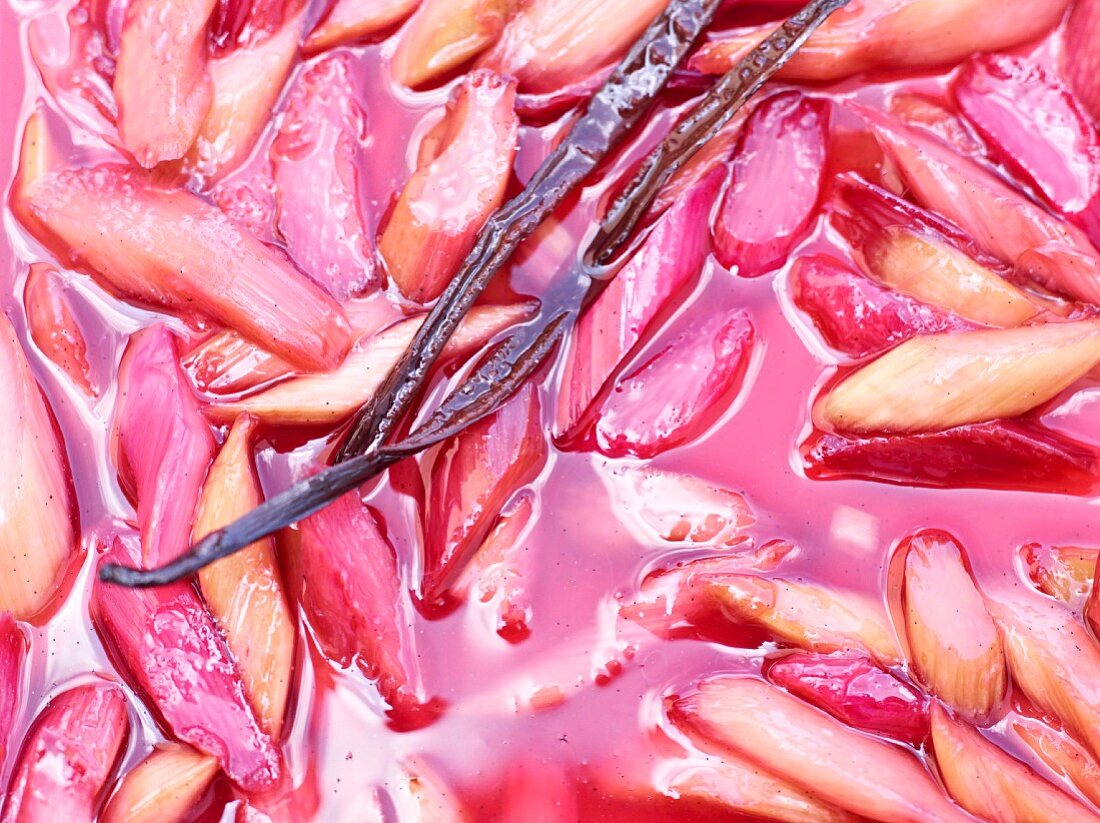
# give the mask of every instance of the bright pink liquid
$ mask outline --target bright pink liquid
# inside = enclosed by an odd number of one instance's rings
[[[545,778],[572,782],[584,820],[705,819],[708,813],[665,800],[627,800],[630,783],[646,780],[661,761],[662,698],[716,671],[758,671],[761,653],[690,640],[659,641],[640,632],[615,640],[616,596],[629,594],[650,569],[670,563],[668,548],[642,542],[618,521],[601,476],[611,462],[595,454],[555,453],[539,484],[541,515],[528,544],[533,557],[532,635],[514,646],[496,636],[484,608],[470,603],[441,621],[417,620],[416,642],[427,691],[450,704],[442,719],[424,730],[403,734],[386,729],[373,688],[356,673],[336,671],[305,642],[300,647],[299,683],[285,747],[295,782],[316,781],[319,820],[354,820],[371,787],[389,780],[393,761],[415,754],[428,760],[461,795],[475,819],[495,819],[509,765],[521,759],[557,765]],[[762,541],[775,537],[791,540],[803,550],[782,574],[882,596],[887,550],[905,534],[927,526],[955,533],[967,549],[980,585],[991,594],[1024,587],[1015,549],[1030,540],[1050,545],[1087,544],[1095,518],[1090,500],[998,491],[912,489],[861,482],[811,482],[800,473],[796,447],[807,431],[810,402],[836,361],[790,301],[784,273],[751,281],[734,278],[711,262],[683,313],[744,307],[752,317],[759,341],[742,400],[707,436],[652,461],[655,466],[691,473],[744,493],[761,518],[752,532]],[[376,226],[412,166],[416,139],[431,124],[422,118],[448,98],[445,90],[414,94],[390,86],[379,46],[357,49],[372,142],[366,172],[367,208]],[[95,532],[134,515],[118,488],[108,451],[111,392],[90,409],[24,338],[26,349],[63,429],[74,471],[86,548]],[[86,598],[93,558],[87,557],[79,582],[62,609],[33,635],[31,690],[20,733],[48,694],[90,672],[112,670],[87,619]],[[23,55],[20,20],[8,5],[0,6],[0,175],[8,186],[21,123],[42,90],[37,74]],[[106,299],[85,277],[75,275],[92,350],[93,371],[103,379],[114,374],[124,338],[149,316]],[[43,254],[7,214],[0,252],[0,290],[4,308],[22,329],[21,293],[27,266]],[[417,516],[413,502],[385,485],[370,502],[384,513],[407,586],[415,580]],[[1079,437],[1096,436],[1100,389],[1086,388],[1048,424]],[[607,180],[615,180],[644,147],[636,144],[574,207],[567,222],[578,238],[586,231]],[[559,125],[526,130],[517,164],[519,180],[527,180]],[[535,262],[515,267],[510,284],[516,292],[539,294],[554,266]],[[268,491],[283,488],[289,475],[288,458],[265,446],[257,458]],[[550,682],[562,687],[569,699],[551,709],[515,708],[514,699]],[[634,642],[639,644],[620,675],[601,685],[592,685],[601,663]],[[138,761],[160,735],[136,699],[145,737],[132,742],[127,767]],[[217,820],[231,794],[222,786],[202,819]],[[673,113],[664,109],[647,130],[647,144],[660,134]],[[901,81],[922,91],[943,86],[944,76]],[[869,101],[882,97],[882,86],[859,92]],[[552,409],[553,381],[549,381],[543,408]],[[827,249],[827,240],[813,238],[806,247]]]

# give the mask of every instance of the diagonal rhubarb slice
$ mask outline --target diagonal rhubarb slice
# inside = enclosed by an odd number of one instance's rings
[[[1067,733],[1040,720],[1020,714],[1010,722],[1010,728],[1053,773],[1066,779],[1095,805],[1100,805],[1100,763]]]
[[[130,725],[124,693],[115,684],[101,680],[67,690],[49,699],[28,730],[9,782],[0,819],[8,823],[36,823],[40,821],[95,821],[97,810],[109,780],[126,748]]]
[[[938,99],[917,93],[900,93],[891,97],[889,103],[889,112],[908,124],[919,127],[931,132],[945,142],[955,147],[961,154],[978,158],[982,157],[986,150],[981,141],[974,135],[965,122]]]
[[[394,25],[409,15],[416,7],[420,0],[334,0],[328,11],[305,41],[305,49],[311,53],[358,40]]]
[[[504,506],[518,489],[534,480],[547,461],[548,447],[543,433],[537,387],[529,384],[498,411],[478,422],[440,448],[431,464],[423,519],[424,535],[424,570],[419,593],[424,607],[436,615],[454,605],[450,591],[465,570],[472,556],[482,544]]]
[[[1022,559],[1027,565],[1030,577],[1040,591],[1065,603],[1078,604],[1091,592],[1095,569],[1100,549],[1064,546],[1045,548],[1038,544],[1027,544],[1021,548]]]
[[[440,296],[472,248],[484,223],[502,202],[517,148],[518,120],[514,110],[515,84],[492,71],[480,70],[467,75],[449,112],[435,156],[427,156],[404,187],[379,238],[379,248],[389,274],[405,296],[422,304]]]
[[[8,422],[0,436],[0,472],[7,480],[0,484],[0,564],[6,571],[0,578],[0,611],[10,612],[18,619],[25,620],[40,614],[59,593],[64,572],[76,545],[75,528],[76,513],[70,485],[68,459],[46,401],[34,378],[12,326],[5,316],[0,316],[0,404],[0,417]]]
[[[161,162],[183,158],[194,141],[211,105],[212,85],[206,68],[208,23],[218,0],[132,0],[126,7],[113,86],[118,108],[118,126],[120,139],[141,166],[150,168]]]
[[[135,498],[142,541],[142,561],[148,568],[176,559],[190,544],[191,527],[204,479],[215,453],[214,439],[178,363],[175,341],[164,325],[156,325],[134,335],[124,353],[118,376],[119,389],[114,418],[117,441],[117,463],[122,484]]]
[[[14,725],[21,715],[26,687],[26,680],[24,672],[28,649],[28,641],[10,614],[3,611],[0,615],[0,770],[7,765],[10,752],[13,747],[12,733]]]
[[[915,337],[837,383],[815,405],[814,418],[822,428],[861,433],[910,433],[939,430],[1022,415],[1054,398],[1100,363],[1100,321],[1088,320],[1008,329],[986,330]]]
[[[36,263],[31,265],[24,290],[24,301],[29,332],[39,350],[65,374],[77,388],[90,397],[98,396],[98,387],[93,385],[87,355],[87,346],[83,330],[75,317],[68,297],[56,269],[46,264]]]
[[[194,810],[218,772],[218,762],[216,758],[179,744],[159,744],[141,763],[126,774],[106,806],[100,819],[104,823],[173,823],[188,819],[188,814]]]
[[[732,676],[716,676],[702,682],[692,694],[670,701],[669,712],[674,723],[708,750],[731,751],[784,780],[837,807],[871,819],[915,823],[926,821],[965,821],[971,818],[949,802],[916,757],[893,745],[856,732],[830,716],[758,680]]]
[[[698,275],[708,253],[707,220],[722,174],[713,172],[660,218],[643,244],[587,309],[578,321],[566,354],[557,410],[556,440],[565,445],[590,423],[589,415],[608,381],[649,332],[662,322]]]
[[[1095,47],[1100,31],[1100,3],[1095,0],[1075,0],[1065,30],[1065,40],[1061,70],[1075,93],[1095,120],[1100,119],[1100,64]]]
[[[271,149],[277,193],[277,226],[291,257],[305,273],[341,301],[376,284],[374,251],[360,201],[359,172],[366,135],[366,114],[358,101],[352,83],[352,67],[347,53],[322,58],[297,77],[289,92],[281,125]]]
[[[1007,686],[1006,660],[1001,638],[967,567],[962,548],[954,538],[943,532],[924,530],[908,537],[898,547],[904,570],[904,580],[901,595],[910,659],[917,677],[931,692],[972,722],[984,723],[990,719],[1005,697]]]
[[[278,739],[283,724],[291,685],[295,644],[295,630],[275,556],[274,540],[269,537],[255,543],[245,549],[200,570],[198,577],[204,599],[223,632],[227,643],[238,663],[251,704],[266,731]],[[192,537],[194,542],[246,514],[263,501],[252,459],[252,437],[256,420],[243,415],[236,421],[211,468],[202,491]]]
[[[279,750],[257,720],[246,695],[243,681],[219,628],[190,584],[178,583],[151,589],[128,589],[96,580],[93,585],[90,606],[93,622],[114,660],[174,736],[217,758],[227,776],[248,792],[272,789],[281,779],[283,765]],[[136,559],[134,550],[118,537],[102,560],[132,565]]]
[[[809,227],[820,195],[825,169],[829,109],[827,103],[791,91],[772,96],[758,106],[748,121],[733,159],[731,179],[714,222],[715,251],[722,264],[744,277],[757,277],[778,268]]]
[[[931,708],[933,748],[941,776],[948,790],[961,806],[982,819],[1019,823],[1038,820],[1079,821],[1100,821],[1099,817],[1042,778],[1026,765],[1016,760],[988,741],[977,730],[963,722],[952,718],[937,703]]]

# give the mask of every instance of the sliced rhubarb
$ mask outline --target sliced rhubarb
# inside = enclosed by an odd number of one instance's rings
[[[1055,547],[1045,548],[1038,544],[1029,544],[1021,548],[1022,558],[1028,567],[1029,575],[1041,592],[1067,603],[1078,603],[1086,597],[1092,588],[1094,574],[1100,549],[1077,547]]]
[[[187,746],[169,743],[159,745],[140,763],[126,774],[104,810],[100,819],[105,823],[176,823],[188,819],[188,814],[194,810],[218,772],[218,760],[213,756],[201,753]]]
[[[112,292],[188,314],[196,312],[212,318],[297,365],[308,368],[325,368],[337,365],[350,344],[348,324],[338,305],[288,263],[284,256],[252,237],[217,209],[192,193],[160,187],[149,177],[122,166],[106,165],[93,168],[67,169],[36,180],[25,194],[32,230],[43,229],[41,239],[63,251],[62,258],[93,271]]]
[[[1020,715],[1010,721],[1009,728],[1054,774],[1069,780],[1071,784],[1095,805],[1100,805],[1100,763],[1079,743],[1063,730],[1038,719],[1024,715]]]
[[[715,250],[721,263],[744,277],[756,277],[778,268],[808,228],[819,198],[825,169],[828,122],[828,106],[825,102],[806,97],[797,92],[786,92],[773,96],[760,105],[749,119],[733,159],[731,180],[714,223]]]
[[[900,748],[854,731],[826,714],[756,679],[719,675],[701,683],[696,691],[670,703],[671,719],[703,747],[731,751],[782,779],[809,792],[816,798],[863,817],[886,821],[965,821],[971,819],[949,802],[917,758]]]
[[[13,726],[20,717],[23,706],[25,687],[24,665],[27,657],[28,641],[10,614],[3,611],[0,615],[0,769],[8,763],[8,757],[16,742],[12,737]]]
[[[142,540],[142,561],[147,566],[155,566],[175,559],[190,546],[191,529],[204,479],[214,455],[214,439],[178,363],[175,341],[164,325],[154,326],[133,335],[120,364],[115,418],[118,469],[124,486],[135,499]]]
[[[24,291],[24,300],[30,334],[39,350],[65,373],[75,386],[91,398],[98,394],[98,388],[93,384],[87,356],[87,346],[83,330],[75,317],[63,284],[56,270],[49,265],[38,263],[31,265]]]
[[[634,41],[667,5],[663,0],[530,0],[509,22],[496,45],[482,58],[479,64],[516,78],[522,92],[548,93],[581,83],[620,58]]]
[[[97,580],[93,586],[90,605],[93,621],[113,658],[175,737],[217,758],[226,774],[246,791],[264,791],[279,783],[283,769],[280,752],[257,719],[249,703],[242,679],[221,631],[192,586],[184,582],[151,589],[129,589]],[[138,560],[133,549],[117,538],[103,560],[130,564]]]
[[[2,813],[4,823],[33,823],[50,820],[79,822],[96,820],[98,807],[109,779],[125,750],[130,726],[125,695],[116,685],[101,680],[73,688],[49,699],[28,730],[8,785]]]
[[[960,117],[939,101],[918,93],[901,93],[890,97],[889,109],[892,114],[908,124],[923,128],[938,136],[941,140],[955,147],[963,154],[979,158],[984,152],[983,146]]]
[[[0,436],[0,465],[7,482],[0,483],[0,566],[7,571],[0,577],[0,611],[10,612],[18,619],[29,619],[40,613],[58,594],[67,563],[76,546],[74,502],[71,493],[67,456],[44,397],[32,374],[13,327],[5,316],[0,316],[0,384],[6,388],[0,394],[0,416],[8,422]]]
[[[323,58],[297,77],[288,94],[282,124],[271,148],[277,192],[277,226],[292,258],[305,273],[340,300],[361,292],[376,282],[374,251],[360,201],[359,174],[366,134],[366,113],[358,101],[352,82],[353,71],[347,53]]]
[[[130,0],[122,28],[114,82],[114,91],[118,106],[118,127],[121,140],[141,165],[150,168],[158,163],[182,158],[193,143],[210,108],[213,94],[211,81],[206,69],[207,24],[218,0]]]
[[[1022,762],[1016,760],[987,740],[971,726],[950,716],[940,705],[932,705],[932,745],[939,771],[948,790],[961,806],[980,818],[1011,823],[1040,820],[1077,821],[1099,821],[1100,817],[1042,778]]]
[[[199,571],[198,577],[204,600],[221,628],[231,651],[238,663],[251,704],[266,731],[278,739],[283,724],[291,684],[295,642],[294,620],[290,612],[275,555],[273,538],[266,538]],[[252,438],[255,422],[252,417],[243,416],[236,421],[209,472],[200,500],[192,537],[194,541],[246,514],[263,501],[252,458]]]
[[[443,445],[431,464],[424,517],[424,571],[419,592],[424,606],[434,613],[451,605],[449,591],[485,539],[503,507],[517,490],[537,477],[546,462],[548,449],[543,431],[537,386],[528,385],[498,411],[475,424],[453,440]]]
[[[268,244],[277,242],[275,226],[275,184],[270,161],[263,157],[245,171],[213,184],[209,191],[210,198],[224,213],[258,239]]]
[[[618,380],[596,414],[590,437],[602,453],[612,457],[632,456],[650,458],[701,436],[731,405],[742,385],[750,361],[755,334],[746,312],[739,309],[719,314],[705,322],[684,329],[654,356],[635,371]]]
[[[1088,624],[1094,632],[1100,631],[1100,587],[1096,583],[1097,579],[1100,579],[1096,573],[1096,569],[1094,566],[1093,577],[1093,584],[1084,608],[1084,616]],[[1100,565],[1100,559],[1097,564]]]
[[[828,655],[800,652],[794,652],[777,657],[766,665],[765,672],[768,679],[800,698],[822,709],[850,726],[918,746],[926,739],[929,730],[926,698],[917,690],[892,675],[861,654],[845,653]]]
[[[994,150],[995,157],[1032,186],[1056,209],[1087,232],[1094,242],[1100,240],[1100,138],[1089,114],[1075,97],[1050,71],[1028,60],[1007,55],[981,55],[972,59],[956,80],[954,91],[960,108]]]
[[[821,426],[847,432],[910,433],[943,430],[959,426],[1019,416],[1051,400],[1100,363],[1100,321],[1089,320],[1009,329],[986,330],[915,337],[837,383],[816,403],[814,415]]]
[[[721,179],[720,173],[714,172],[661,217],[643,244],[587,309],[578,321],[566,354],[557,412],[556,437],[565,444],[590,422],[589,414],[608,380],[651,330],[660,324],[699,273],[708,252],[707,219]]]
[[[396,81],[412,87],[424,84],[463,64],[496,42],[512,14],[523,5],[521,0],[425,0],[402,31],[390,66]]]
[[[882,287],[830,257],[816,255],[798,259],[791,273],[792,290],[796,305],[809,315],[829,346],[855,357],[876,354],[914,336],[974,328],[972,324],[950,313],[924,304],[907,296]]]
[[[1065,28],[1065,46],[1061,69],[1075,93],[1095,120],[1100,120],[1100,62],[1095,47],[1100,31],[1100,3],[1095,0],[1077,0],[1073,3],[1070,16]]]
[[[502,203],[517,147],[518,121],[514,110],[515,84],[491,71],[483,70],[468,74],[446,119],[445,134],[434,157],[425,160],[405,185],[379,238],[379,248],[390,276],[406,296],[420,303],[437,298],[458,270],[488,217]]]
[[[308,37],[304,46],[311,51],[318,51],[360,39],[391,26],[408,16],[418,6],[419,0],[334,0],[326,14]]]
[[[971,721],[983,723],[989,720],[1005,696],[1007,686],[1006,659],[998,631],[966,566],[962,548],[954,538],[943,532],[927,530],[905,538],[898,550],[904,557],[903,611],[911,661],[917,678],[925,683],[930,691]]]

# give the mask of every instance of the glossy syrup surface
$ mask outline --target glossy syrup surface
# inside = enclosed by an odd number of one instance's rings
[[[413,755],[425,758],[454,787],[476,819],[496,819],[510,768],[519,760],[536,763],[546,781],[563,781],[574,788],[581,818],[588,820],[720,819],[721,814],[650,797],[632,788],[650,780],[681,740],[662,718],[662,700],[714,671],[758,672],[762,652],[688,639],[666,641],[616,626],[616,608],[650,570],[707,550],[677,548],[651,541],[617,512],[604,479],[616,462],[595,454],[552,451],[538,483],[539,517],[525,544],[531,557],[531,635],[519,644],[507,643],[493,632],[492,618],[481,604],[468,603],[442,620],[415,617],[417,653],[426,690],[448,703],[442,718],[425,729],[404,733],[387,729],[373,688],[358,673],[330,665],[308,639],[299,648],[298,683],[285,750],[296,782],[316,787],[318,820],[353,820],[372,789],[391,780],[393,762]],[[980,586],[994,594],[1026,586],[1016,550],[1023,544],[1089,545],[1097,518],[1096,500],[1024,492],[911,488],[857,481],[811,482],[802,471],[796,447],[808,431],[811,400],[842,359],[827,348],[790,298],[786,271],[749,281],[735,277],[711,260],[673,322],[689,322],[712,311],[740,306],[750,314],[758,340],[741,398],[703,437],[652,460],[656,467],[691,473],[744,494],[760,518],[751,531],[758,539],[787,538],[801,550],[784,565],[783,575],[885,598],[885,562],[892,544],[924,526],[950,531],[966,546]],[[135,515],[119,488],[109,449],[113,388],[90,404],[34,348],[26,335],[21,296],[28,264],[48,257],[5,210],[0,255],[0,305],[12,319],[64,433],[77,490],[86,557],[78,581],[61,610],[32,632],[32,670],[28,709],[17,735],[45,698],[64,684],[113,669],[88,620],[86,604],[96,536]],[[386,67],[389,43],[353,48],[370,135],[362,194],[375,227],[415,162],[416,139],[430,128],[448,88],[416,93],[392,85]],[[49,99],[26,51],[26,20],[46,12],[47,4],[25,0],[0,6],[0,180],[8,191],[22,123],[39,98]],[[110,300],[82,274],[70,275],[89,343],[93,371],[103,385],[111,385],[126,336],[155,316]],[[690,92],[670,92],[639,138],[590,184],[563,218],[577,255],[590,230],[601,196],[665,129]],[[383,483],[369,500],[383,516],[407,588],[417,579],[418,516],[412,499]],[[1085,387],[1044,421],[1052,427],[1086,440],[1100,440],[1100,387]],[[541,294],[553,272],[571,261],[549,250],[525,257],[490,294]],[[934,74],[812,90],[813,95],[874,101],[899,88],[936,92],[951,76]],[[277,491],[324,441],[309,442],[288,453],[262,442],[256,457],[267,492]],[[516,166],[518,182],[528,179],[564,122],[524,127]],[[74,152],[82,163],[113,156],[111,148],[73,124]],[[142,713],[144,738],[132,739],[127,763],[135,763],[161,735],[135,698],[130,705]],[[515,705],[550,683],[561,688],[567,699],[543,709]],[[801,250],[828,250],[841,241],[820,225]],[[202,819],[219,819],[230,792],[221,788]],[[543,409],[553,409],[557,371],[543,382]],[[1054,37],[1034,50],[1044,60],[1056,49]],[[72,118],[51,109],[51,120]]]

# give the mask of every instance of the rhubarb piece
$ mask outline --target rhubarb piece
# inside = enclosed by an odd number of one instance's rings
[[[201,799],[218,771],[218,762],[216,758],[179,744],[159,744],[144,760],[126,774],[104,810],[100,819],[105,823],[180,823],[185,820]]]
[[[588,308],[578,321],[566,354],[557,414],[557,439],[564,445],[589,425],[594,406],[608,380],[651,330],[666,317],[699,273],[708,252],[706,232],[707,217],[722,177],[713,172],[708,178],[661,217],[644,243]]]
[[[379,248],[390,276],[406,296],[422,304],[438,297],[461,266],[489,215],[501,205],[517,147],[518,120],[514,112],[515,84],[492,72],[483,70],[467,75],[447,119],[446,134],[437,155],[421,165],[406,184],[379,238]]]
[[[275,227],[275,184],[269,158],[262,158],[248,169],[216,183],[209,190],[210,198],[224,213],[258,239],[269,244],[277,242]]]
[[[585,80],[619,59],[667,4],[661,0],[531,0],[509,21],[496,45],[478,63],[517,79],[521,92],[549,93]]]
[[[858,108],[859,113],[867,122],[917,200],[927,208],[946,217],[972,236],[984,251],[1015,267],[1020,274],[1034,279],[1052,290],[1080,300],[1100,303],[1100,257],[1082,230],[1058,219],[1029,200],[974,160],[957,154],[934,137],[905,126],[882,114],[866,108]]]
[[[791,273],[792,290],[796,305],[809,315],[829,346],[855,357],[877,354],[915,336],[974,328],[972,324],[952,314],[921,303],[905,295],[883,288],[830,257],[815,255],[798,259]]]
[[[65,169],[33,182],[26,192],[26,207],[33,218],[29,226],[44,241],[58,249],[68,248],[61,258],[94,272],[104,285],[122,296],[188,313],[199,311],[300,367],[319,369],[337,365],[350,344],[348,325],[337,304],[290,265],[282,255],[252,237],[213,206],[189,192],[159,187],[151,178],[119,165],[104,165],[93,168]]]
[[[402,31],[390,65],[393,75],[398,82],[414,87],[427,83],[463,64],[496,42],[512,14],[523,5],[521,0],[424,0],[408,24]]]
[[[217,758],[227,776],[248,792],[269,790],[280,781],[283,766],[279,750],[260,725],[250,705],[239,672],[219,628],[190,584],[174,583],[164,587],[136,590],[97,581],[92,588],[90,607],[95,626],[121,671],[125,672],[133,686],[146,696],[148,704],[175,737]],[[135,552],[117,537],[103,561],[135,562]]]
[[[972,722],[983,723],[989,720],[1005,696],[1007,685],[1005,653],[997,629],[967,568],[962,548],[954,538],[943,532],[927,530],[907,537],[898,548],[904,559],[903,610],[910,657],[916,676],[938,697]]]
[[[279,231],[292,258],[306,274],[340,300],[362,292],[376,282],[374,253],[359,196],[359,170],[366,133],[366,114],[355,96],[349,55],[341,54],[320,59],[298,76],[289,93],[281,127],[271,147],[277,193]]]
[[[1100,763],[1069,735],[1035,718],[1019,715],[1010,722],[1010,728],[1053,773],[1066,779],[1094,804],[1100,805]]]
[[[1095,47],[1100,31],[1100,3],[1095,0],[1077,0],[1073,3],[1070,15],[1065,27],[1065,44],[1061,70],[1077,97],[1089,111],[1094,120],[1100,120],[1100,65]]]
[[[65,374],[80,391],[92,398],[98,395],[98,388],[93,385],[87,355],[87,346],[83,331],[74,315],[63,285],[56,270],[47,264],[37,263],[31,265],[24,291],[24,300],[30,334],[39,350]]]
[[[828,104],[792,91],[771,96],[761,104],[749,119],[732,163],[732,176],[714,223],[715,250],[721,263],[744,277],[756,277],[778,268],[808,228],[820,195],[825,166],[828,123]]]
[[[1032,424],[999,421],[915,435],[866,437],[851,439],[831,433],[816,433],[801,446],[807,474],[816,479],[868,479],[882,482],[942,488],[959,487],[1032,490],[1051,493],[1080,495],[1091,494],[1100,480],[1100,450]]]
[[[212,407],[209,412],[219,421],[232,420],[243,411],[252,414],[265,423],[283,425],[306,425],[334,423],[346,418],[372,397],[414,337],[423,320],[412,317],[375,335],[360,339],[340,367],[331,373],[305,375],[278,384],[262,392],[239,400],[221,403]],[[458,358],[478,349],[497,333],[523,318],[527,311],[526,305],[486,307],[475,309],[444,351],[446,358]]]
[[[269,37],[278,30],[287,16],[287,12],[295,7],[297,1],[286,2],[282,0],[220,0],[210,22],[210,37],[213,53],[217,55],[252,45]]]
[[[701,436],[732,404],[741,387],[749,365],[755,334],[746,312],[739,309],[715,316],[708,322],[686,328],[655,355],[635,371],[618,380],[597,413],[590,436],[603,454],[613,457],[632,456],[650,458]]]
[[[487,536],[503,507],[517,490],[537,477],[546,462],[548,450],[542,428],[537,386],[529,385],[499,410],[470,427],[453,441],[443,445],[431,464],[424,515],[424,570],[419,594],[425,607],[435,614],[454,604],[449,592]]]
[[[192,524],[206,472],[214,456],[215,444],[212,434],[178,364],[175,341],[164,325],[157,325],[134,334],[124,354],[118,376],[119,387],[114,419],[117,441],[117,463],[122,484],[136,502],[138,522],[140,526],[143,564],[149,568],[175,559],[189,547]]]
[[[1100,586],[1097,586],[1096,580],[1100,579],[1096,574],[1096,569],[1094,566],[1093,579],[1093,584],[1087,601],[1084,610],[1084,617],[1094,632],[1100,631]],[[1100,565],[1100,559],[1097,564]]]
[[[961,806],[980,818],[1008,823],[1042,820],[1079,821],[1099,821],[1099,817],[1042,778],[1026,765],[1010,756],[988,741],[973,727],[952,718],[939,705],[934,704],[931,711],[933,748],[941,776],[949,792]]]
[[[610,469],[604,476],[610,489],[614,505],[613,509],[620,518],[642,524],[647,540],[654,538],[679,543],[733,546],[746,540],[745,530],[757,521],[753,511],[742,495],[693,476],[646,467],[621,466]]]
[[[97,819],[97,809],[109,779],[126,748],[130,725],[124,693],[115,685],[101,680],[91,684],[78,686],[49,699],[28,730],[20,754],[10,778],[0,819],[8,823],[35,823],[46,820],[83,821],[90,823]]]
[[[671,702],[669,709],[673,722],[693,738],[697,744],[718,752],[731,751],[775,776],[810,793],[815,798],[866,818],[913,823],[928,821],[963,821],[971,819],[947,800],[917,758],[898,747],[856,732],[824,713],[758,680],[732,676],[715,676],[701,683],[696,691]]]
[[[1058,211],[1087,232],[1094,242],[1100,240],[1100,138],[1090,116],[1070,91],[1046,69],[1025,59],[1006,55],[980,55],[968,62],[955,82],[954,91],[959,107],[994,151],[995,158],[1032,186]]]
[[[294,620],[288,607],[272,539],[267,537],[234,555],[200,570],[198,577],[204,600],[225,636],[227,644],[238,663],[249,700],[264,729],[274,738],[278,738],[283,724],[291,682],[295,642]],[[202,491],[192,537],[196,541],[248,512],[261,503],[262,497],[252,460],[251,440],[255,424],[254,418],[243,416],[236,420],[210,471]]]
[[[13,726],[20,717],[23,706],[25,686],[24,666],[27,656],[28,642],[9,612],[0,612],[0,769],[8,763],[9,750],[13,742],[12,737]]]
[[[927,738],[929,727],[926,698],[918,691],[875,664],[864,655],[849,652],[830,655],[801,652],[793,652],[778,657],[765,665],[765,672],[768,679],[798,697],[822,709],[850,726],[917,746]]]
[[[396,24],[409,15],[418,5],[419,0],[334,0],[329,10],[306,39],[305,48],[312,53],[361,39]]]
[[[1021,548],[1023,558],[1028,567],[1030,577],[1040,591],[1065,603],[1076,604],[1083,600],[1090,592],[1100,549],[1073,547],[1051,547],[1045,550],[1040,544],[1029,544]]]
[[[1100,363],[1100,321],[1089,320],[1009,329],[985,330],[915,337],[837,383],[816,403],[814,416],[820,427],[850,432],[912,433],[939,430],[1019,416],[1049,401]]]
[[[723,166],[732,154],[740,139],[742,130],[750,113],[747,106],[737,113],[711,137],[702,144],[694,155],[683,163],[680,167],[662,186],[655,196],[647,214],[648,218],[656,218],[666,211],[709,176],[711,172]]]
[[[977,158],[983,157],[985,151],[984,146],[974,135],[960,117],[936,100],[918,93],[902,93],[891,96],[889,103],[889,112],[908,124],[926,129],[957,149],[962,154]]]
[[[892,0],[888,2],[854,0],[815,34],[780,74],[784,78],[802,80],[834,80],[872,70],[929,68],[959,62],[976,52],[1005,50],[1037,38],[1060,22],[1068,0],[1009,0],[993,17],[983,0]],[[729,70],[749,48],[757,44],[772,28],[765,25],[738,30],[703,46],[689,64],[690,68],[717,75]]]
[[[0,611],[11,612],[17,619],[26,620],[39,615],[58,595],[65,569],[76,544],[75,529],[76,513],[70,487],[68,460],[44,396],[34,378],[12,326],[5,316],[0,316],[0,384],[6,388],[0,393],[0,417],[7,421],[0,439],[0,463],[6,482],[0,483],[0,566],[5,572],[0,578]]]
[[[122,28],[113,87],[118,107],[118,129],[121,140],[141,166],[150,168],[161,162],[182,158],[193,143],[210,108],[213,94],[211,81],[206,69],[207,24],[218,0],[131,0],[127,6]]]

